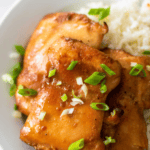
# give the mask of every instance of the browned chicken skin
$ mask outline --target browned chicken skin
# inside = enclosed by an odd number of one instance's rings
[[[45,80],[48,71],[47,68],[48,62],[48,58],[47,51],[52,42],[62,36],[79,40],[83,41],[86,44],[95,48],[99,49],[100,47],[103,36],[107,33],[108,29],[107,25],[102,26],[98,23],[92,21],[86,16],[73,13],[54,13],[56,14],[51,14],[44,17],[42,21],[39,24],[33,34],[28,46],[26,50],[26,53],[24,59],[23,71],[21,73],[18,78],[18,85],[22,85],[28,88],[34,89],[38,91],[40,90],[40,88]],[[23,113],[27,115],[30,113],[34,101],[34,97],[23,97],[16,93],[16,102],[19,110]]]
[[[143,150],[148,148],[148,142],[146,134],[146,124],[143,115],[143,110],[147,108],[150,108],[150,74],[148,70],[147,72],[146,65],[150,65],[150,57],[143,56],[139,57],[133,56],[124,52],[125,51],[117,50],[111,50],[109,49],[104,52],[109,56],[113,58],[114,60],[118,60],[122,67],[121,84],[120,82],[119,86],[108,95],[107,101],[111,109],[112,110],[116,108],[120,108],[123,112],[123,113],[120,118],[116,120],[116,116],[120,116],[117,113],[115,117],[111,119],[108,113],[108,111],[105,115],[105,120],[103,126],[102,132],[103,138],[106,136],[112,136],[115,140],[116,138],[116,142],[117,143],[108,145],[107,149],[110,150]],[[144,70],[146,71],[147,77],[133,76],[132,77],[129,73],[131,69],[131,62],[135,62],[144,66]]]
[[[104,111],[98,111],[91,108],[90,105],[93,102],[98,102],[105,103],[106,98],[109,92],[115,88],[119,84],[120,78],[120,65],[115,61],[114,61],[98,50],[90,47],[78,41],[66,38],[60,38],[50,45],[47,53],[49,62],[48,69],[49,70],[56,68],[56,75],[53,77],[48,79],[40,90],[38,95],[36,99],[36,102],[21,132],[21,139],[27,143],[33,146],[37,149],[46,150],[46,149],[63,150],[67,150],[70,144],[82,138],[85,138],[85,143],[84,150],[104,150],[105,148],[103,141],[100,136],[101,128],[102,127]],[[96,71],[101,72],[105,72],[99,65],[103,63],[105,64],[110,68],[117,74],[110,77],[107,73],[106,76],[106,81],[107,91],[104,95],[100,93],[100,84],[94,86],[86,83],[88,89],[88,93],[86,98],[81,90],[81,86],[77,85],[76,80],[77,77],[82,77],[84,80]],[[73,88],[77,96],[78,95],[82,94],[83,105],[78,105],[74,107],[70,105],[71,99],[73,97],[71,92]],[[67,109],[69,108],[74,108],[74,111],[72,115],[65,115],[60,117],[63,110]],[[72,71],[68,71],[67,68],[72,60],[77,60],[78,63]],[[45,111],[46,115],[43,121],[39,121],[38,117],[41,111]],[[66,102],[62,102],[61,97],[65,92],[69,98]],[[58,86],[56,85],[57,81],[62,81],[62,85]]]

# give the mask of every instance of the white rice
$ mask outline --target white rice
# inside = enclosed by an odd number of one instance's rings
[[[102,44],[102,48],[107,47],[114,49],[122,49],[131,54],[136,56],[137,55],[142,55],[142,52],[146,50],[150,50],[150,0],[146,0],[142,1],[142,5],[140,4],[141,0],[122,0],[105,6],[103,2],[95,2],[89,3],[85,6],[76,12],[82,14],[86,14],[87,16],[93,20],[98,22],[98,17],[94,16],[88,15],[89,10],[92,8],[106,8],[110,6],[111,6],[111,14],[106,18],[99,23],[107,22],[107,23],[109,27],[109,31],[104,37],[103,43]],[[149,142],[149,150],[150,150],[150,110],[145,110],[144,113],[144,117],[146,121],[147,125],[147,134]]]
[[[133,55],[142,55],[142,52],[146,50],[150,50],[150,16],[149,18],[150,10],[150,5],[149,8],[147,4],[150,4],[150,0],[144,0],[141,7],[140,6],[140,0],[121,0],[121,1],[111,4],[111,13],[108,17],[104,19],[101,23],[105,21],[108,25],[109,26],[109,30],[108,34],[105,35],[103,42],[103,47],[108,47],[114,49],[123,49]],[[77,13],[84,14],[86,14],[87,16],[95,21],[98,21],[98,17],[89,15],[88,16],[88,11],[92,8],[102,8],[100,7],[106,8],[110,6],[110,5],[104,5],[102,1],[97,3],[91,2],[93,3],[88,3],[85,7],[80,9]]]

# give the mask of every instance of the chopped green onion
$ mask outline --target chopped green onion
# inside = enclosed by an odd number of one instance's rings
[[[32,89],[18,89],[18,93],[23,96],[32,96],[37,95],[37,91]]]
[[[86,85],[84,83],[81,88],[81,89],[84,93],[85,97],[86,97],[88,93],[88,89]]]
[[[79,150],[83,148],[84,146],[84,139],[83,138],[73,143],[69,146],[68,150]]]
[[[61,117],[65,115],[73,114],[74,110],[74,108],[69,108],[71,109],[67,109],[63,110],[63,111],[60,116]]]
[[[2,74],[2,79],[3,81],[8,83],[12,85],[14,84],[14,80],[12,76],[9,74],[4,74],[3,76]]]
[[[104,8],[93,8],[89,10],[88,14],[91,15],[99,15],[101,11],[104,11]]]
[[[62,85],[62,82],[60,81],[58,81],[56,85]]]
[[[106,92],[107,90],[107,86],[105,84],[106,81],[105,80],[101,83],[101,87],[100,90],[102,94]]]
[[[139,75],[141,71],[142,71],[144,75],[142,76],[145,77],[146,77],[146,73],[143,69],[143,66],[139,64],[138,64],[134,66],[131,70],[129,74],[133,76],[135,76]],[[136,70],[137,70],[137,71],[136,72]]]
[[[116,114],[116,110],[115,109],[111,112],[111,116],[114,117]]]
[[[15,47],[18,53],[22,56],[25,54],[25,50],[23,46],[19,45],[15,45]]]
[[[18,108],[16,104],[14,104],[14,110],[18,110]]]
[[[3,81],[10,83],[12,86],[15,82],[16,84],[16,79],[20,73],[22,69],[21,64],[22,63],[18,63],[11,69],[10,74],[4,74],[2,77]]]
[[[110,76],[115,75],[116,75],[116,73],[110,69],[107,65],[103,64],[100,64],[100,65]]]
[[[106,139],[104,142],[105,145],[107,145],[111,143],[115,143],[116,141],[116,140],[111,138],[111,136],[109,137],[105,137]]]
[[[10,83],[11,85],[9,93],[11,97],[12,96],[15,95],[16,89],[16,80],[22,69],[21,64],[22,63],[16,63],[18,64],[14,64],[16,65],[11,69],[10,74],[6,74],[2,76],[3,81]]]
[[[149,72],[150,70],[150,65],[147,65],[146,68]]]
[[[61,97],[62,101],[65,102],[68,98],[66,94],[63,94]]]
[[[108,111],[109,110],[109,106],[107,104],[103,103],[91,103],[90,105],[93,109],[97,110]],[[104,108],[98,108],[97,105],[100,105]]]
[[[131,62],[131,65],[129,66],[133,67],[138,64],[135,62]]]
[[[108,16],[110,15],[110,7],[107,8],[100,12],[99,17],[99,18],[97,19],[102,20]]]
[[[145,51],[141,54],[146,55],[150,55],[150,51]]]
[[[84,103],[81,99],[77,98],[72,98],[72,103],[71,101],[70,105],[75,106],[79,104],[82,105],[80,104],[84,104]]]
[[[10,72],[10,73],[12,76],[14,80],[15,83],[16,81],[16,79],[20,73],[22,69],[21,63],[18,62],[18,63],[14,65]]]
[[[110,11],[110,7],[106,8],[102,8],[90,9],[91,10],[87,13],[90,15],[99,15],[99,18],[97,19],[101,20],[107,17],[108,15],[109,17]]]
[[[39,120],[40,118],[41,122],[44,118],[46,114],[46,112],[41,112],[39,116],[38,117]]]
[[[75,95],[74,90],[72,90],[72,94],[74,98],[81,98],[82,96],[83,95],[77,96]]]
[[[76,65],[78,62],[79,61],[72,61],[70,65],[68,66],[67,70],[73,70]]]
[[[55,75],[56,71],[56,69],[52,69],[54,70],[50,70],[49,73],[48,77],[51,77]]]
[[[18,87],[19,91],[20,89],[24,89],[23,85],[19,85]]]
[[[16,84],[13,84],[10,88],[9,94],[10,96],[14,96],[16,91]]]
[[[76,81],[78,85],[83,85],[83,82],[82,77],[78,77],[77,76]]]
[[[105,78],[106,75],[103,73],[98,72],[94,72],[91,76],[84,80],[84,82],[92,85],[96,85],[100,83],[101,80]]]
[[[131,70],[129,74],[133,76],[136,76],[142,71],[143,67],[142,65],[138,64],[134,66]],[[139,71],[134,71],[137,69]]]
[[[144,69],[142,69],[143,76],[142,74],[141,77],[146,77],[147,75]]]

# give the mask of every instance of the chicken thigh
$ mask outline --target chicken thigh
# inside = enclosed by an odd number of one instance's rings
[[[27,47],[24,59],[23,69],[21,73],[18,78],[17,83],[18,85],[22,85],[27,88],[32,89],[39,91],[42,85],[45,80],[48,70],[47,71],[48,65],[48,49],[52,42],[59,38],[63,36],[69,38],[80,40],[86,44],[95,48],[99,49],[100,47],[103,36],[107,33],[108,29],[107,25],[102,26],[98,23],[95,22],[91,20],[85,15],[78,14],[72,13],[53,13],[55,14],[50,14],[44,17],[37,27],[33,34]],[[33,102],[35,101],[35,97],[27,97],[29,96],[24,97],[20,96],[16,91],[16,102],[19,110],[23,113],[27,115],[29,114],[32,108]]]
[[[139,57],[137,56],[133,56],[123,51],[119,50],[114,50],[108,49],[104,51],[104,52],[109,56],[116,60],[121,64],[122,68],[121,81],[118,87],[111,92],[108,96],[107,101],[110,107],[111,112],[114,108],[115,109],[117,110],[116,114],[114,116],[110,115],[106,112],[102,132],[103,138],[105,138],[105,136],[110,136],[116,140],[116,144],[109,144],[107,147],[108,150],[142,150],[147,149],[148,145],[148,142],[146,134],[146,124],[143,115],[143,110],[149,108],[150,108],[150,73],[147,69],[147,65],[150,65],[150,57],[144,56]],[[146,74],[145,78],[143,73],[142,71],[138,76],[132,76],[129,74],[131,70],[132,66],[130,65],[135,65],[136,63],[139,64],[143,65],[143,68],[146,73]],[[118,108],[121,109],[118,111]]]
[[[21,139],[25,142],[33,146],[38,150],[67,150],[70,144],[84,138],[84,146],[83,150],[104,150],[105,147],[101,138],[100,134],[102,126],[103,121],[104,111],[98,110],[93,109],[90,105],[92,103],[105,103],[106,98],[109,92],[113,90],[120,82],[120,65],[102,52],[98,50],[88,46],[79,41],[62,37],[53,42],[49,47],[47,52],[48,60],[48,70],[56,69],[56,74],[52,77],[46,79],[37,96],[35,103],[31,112],[27,119],[26,123],[21,131]],[[92,85],[87,83],[83,83],[87,88],[87,94],[82,88],[83,85],[78,85],[76,79],[77,77],[81,77],[83,81],[93,74],[95,72],[99,72],[106,76],[105,78],[106,82],[107,89],[106,93],[101,94],[100,90],[101,84]],[[80,99],[84,102],[73,106],[71,102],[73,97],[72,90],[74,90],[76,96],[80,95]],[[110,76],[101,68],[100,64],[106,64],[109,68],[115,72],[115,74]],[[76,65],[73,70],[67,70],[68,66],[73,61],[79,61]],[[74,111],[70,114],[66,114],[62,115],[63,110],[70,109],[71,107]],[[41,112],[47,112],[43,120],[38,119]],[[68,98],[64,103],[60,97],[64,94],[66,94]],[[58,81],[62,81],[62,85],[57,85]]]

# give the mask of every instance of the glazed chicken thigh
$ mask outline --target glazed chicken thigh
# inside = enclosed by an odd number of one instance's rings
[[[82,15],[73,13],[54,13],[56,14],[51,14],[44,17],[37,27],[33,34],[27,47],[24,59],[23,69],[21,73],[18,78],[17,83],[18,85],[22,85],[27,88],[33,89],[39,91],[45,79],[48,72],[48,57],[47,53],[48,49],[52,42],[59,38],[63,36],[67,38],[71,38],[75,39],[80,40],[84,43],[94,48],[95,48],[99,49],[100,47],[103,36],[107,33],[108,29],[107,25],[101,26],[100,24],[90,20],[86,15]],[[16,91],[16,102],[19,110],[23,113],[27,115],[29,114],[32,108],[35,97],[24,97],[20,96]]]
[[[147,65],[150,65],[150,57],[144,56],[133,56],[121,50],[115,50],[107,49],[102,52],[99,50],[104,35],[108,32],[108,28],[105,22],[103,26],[89,19],[87,16],[74,13],[61,12],[63,13],[59,13],[49,14],[42,19],[34,32],[27,47],[23,62],[23,69],[17,80],[16,103],[20,112],[28,116],[25,124],[21,131],[20,138],[25,142],[38,150],[67,150],[71,144],[81,139],[84,139],[84,145],[83,150],[142,150],[147,149],[148,143],[146,133],[146,124],[143,115],[143,109],[150,109],[150,73],[147,68]],[[23,96],[17,93],[21,84],[25,88],[37,90],[37,95],[31,96]],[[95,72],[104,77],[97,84],[93,85],[84,81]],[[130,74],[133,65],[139,64],[143,66],[143,70],[135,77]],[[110,107],[109,111],[96,110],[91,107],[91,103],[101,103],[96,107],[102,108],[101,104],[106,104]],[[116,142],[105,146],[103,141],[107,138],[111,136]],[[100,89],[104,80],[107,88],[106,93],[101,93]],[[72,70],[67,70],[68,66],[74,61],[78,61]],[[48,72],[54,69],[56,69],[56,72],[51,78]],[[111,75],[106,71],[109,67],[115,74]],[[46,113],[43,119],[39,119],[40,113]],[[83,83],[79,84],[76,82],[79,76]],[[63,94],[66,94],[67,98],[64,102],[62,99]],[[73,103],[73,98],[80,100],[78,103]],[[106,70],[100,66],[104,64],[108,67]],[[61,81],[61,85],[57,84]]]
[[[150,57],[144,56],[139,57],[137,56],[133,56],[123,51],[119,50],[112,50],[108,49],[104,51],[108,56],[109,56],[116,60],[121,64],[122,68],[121,81],[118,87],[114,90],[108,95],[107,102],[109,105],[112,112],[115,109],[117,110],[116,115],[112,116],[107,112],[105,115],[102,132],[103,138],[106,136],[111,136],[117,141],[115,142],[117,143],[108,145],[107,148],[109,150],[143,150],[148,148],[148,142],[146,134],[146,124],[143,115],[143,110],[149,108],[150,108],[150,74],[148,70],[147,72],[147,65],[150,65]],[[132,76],[129,74],[131,70],[131,65],[135,63],[143,65],[143,68],[146,73],[145,77],[142,71],[138,76]],[[115,108],[121,109],[119,110]]]
[[[53,42],[49,47],[46,53],[48,57],[48,61],[47,70],[51,70],[55,68],[56,72],[55,76],[46,79],[39,91],[35,103],[31,112],[21,132],[21,139],[27,143],[35,147],[35,149],[46,150],[67,150],[70,144],[74,142],[83,138],[85,141],[84,150],[104,150],[105,147],[101,138],[100,134],[102,126],[103,121],[104,111],[100,110],[96,110],[90,107],[90,104],[95,102],[100,103],[105,103],[106,98],[109,92],[110,92],[119,84],[120,78],[120,65],[102,52],[98,50],[88,46],[79,41],[63,37]],[[82,77],[83,81],[96,71],[102,73],[106,74],[105,81],[106,79],[107,92],[103,94],[100,91],[100,84],[94,85],[89,84],[85,84],[88,91],[86,96],[82,89],[82,85],[78,85],[76,81],[76,77]],[[74,106],[71,105],[71,101],[73,97],[72,92],[72,88],[75,92],[75,95],[81,95],[81,99],[84,103]],[[109,68],[115,72],[115,75],[110,76],[101,68],[100,64],[106,64]],[[73,70],[67,70],[67,68],[73,60],[78,62]],[[73,113],[69,115],[66,114],[62,116],[62,111],[73,108]],[[47,112],[42,122],[39,118],[41,112]],[[68,99],[64,103],[61,98],[64,93],[67,95]],[[62,81],[62,85],[58,86],[57,83],[58,81]]]

